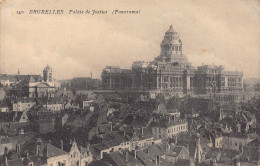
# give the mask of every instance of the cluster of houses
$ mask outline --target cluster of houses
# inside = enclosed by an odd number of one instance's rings
[[[146,98],[145,95],[136,96],[132,98],[116,94],[96,93],[92,91],[82,93],[70,91],[61,90],[59,91],[51,91],[51,95],[35,96],[6,96],[0,103],[0,166],[92,166],[96,165],[101,166],[143,165],[148,166],[210,166],[243,165],[256,166],[260,164],[259,130],[260,126],[260,109],[259,98],[256,97],[246,103],[230,103],[226,105],[216,105],[211,99],[187,96],[165,99],[158,96],[153,99]],[[46,72],[50,72],[50,68],[46,68]]]

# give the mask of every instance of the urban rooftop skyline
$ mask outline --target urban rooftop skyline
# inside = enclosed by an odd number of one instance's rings
[[[36,4],[31,4],[25,1],[22,3],[15,3],[8,1],[3,4],[6,9],[4,13],[1,11],[1,20],[4,20],[1,25],[1,41],[2,45],[0,57],[0,74],[16,74],[19,67],[21,74],[41,74],[42,68],[48,64],[53,68],[55,78],[60,79],[69,79],[75,77],[88,77],[93,70],[93,78],[99,78],[103,68],[107,66],[118,66],[122,68],[130,68],[134,61],[153,61],[160,53],[160,45],[164,33],[171,24],[178,33],[183,43],[183,52],[194,67],[199,66],[203,63],[210,65],[213,63],[217,65],[224,65],[227,70],[234,70],[243,71],[244,78],[259,77],[260,48],[259,29],[260,25],[259,16],[259,1],[253,1],[247,2],[242,1],[236,1],[204,2],[200,1],[196,3],[192,1],[186,2],[176,1],[173,3],[167,2],[163,4],[156,2],[151,3],[147,6],[140,4],[140,2],[133,3],[117,1],[111,5],[104,1],[104,3],[84,2],[78,4],[51,2],[57,7],[54,9],[63,9],[66,11],[72,8],[86,10],[95,10],[100,9],[110,11],[117,9],[123,9],[140,10],[140,14],[136,15],[113,15],[109,14],[101,15],[73,15],[66,13],[62,15],[32,15],[28,14],[31,9],[38,8],[43,9],[50,8],[48,1],[43,1]],[[21,9],[28,13],[21,15],[14,14],[16,9]]]

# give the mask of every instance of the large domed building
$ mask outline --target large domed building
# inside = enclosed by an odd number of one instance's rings
[[[225,71],[223,66],[208,65],[204,65],[197,68],[194,68],[183,53],[182,42],[177,32],[171,26],[165,33],[162,41],[160,45],[161,49],[160,55],[151,62],[144,62],[142,61],[134,62],[131,69],[121,69],[115,66],[109,66],[104,69],[101,75],[103,89],[110,90],[124,90],[144,92],[148,92],[150,95],[155,96],[160,93],[167,95],[184,94],[205,94],[231,92],[241,92],[243,85],[243,73],[238,71]]]

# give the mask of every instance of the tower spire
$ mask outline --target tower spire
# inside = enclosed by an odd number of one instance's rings
[[[170,26],[170,30],[174,30],[173,29],[172,23]]]

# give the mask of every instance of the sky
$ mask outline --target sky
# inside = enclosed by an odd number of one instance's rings
[[[245,78],[260,77],[260,0],[254,0],[210,0],[165,0],[161,1],[155,0],[83,0],[76,1],[70,0],[7,0],[0,3],[0,74],[16,74],[19,67],[21,74],[42,74],[42,70],[48,64],[53,68],[53,74],[56,79],[69,79],[75,77],[89,77],[92,70],[94,78],[99,78],[103,68],[107,66],[118,66],[129,69],[134,61],[151,61],[160,54],[160,44],[165,33],[172,23],[174,30],[178,32],[183,44],[183,52],[195,67],[204,64],[224,65],[227,70],[242,70]],[[64,10],[64,14],[58,15],[39,14],[37,15],[29,14],[29,10]],[[96,15],[86,14],[69,14],[69,10],[104,10],[109,13]],[[140,10],[140,14],[130,14],[112,15],[112,10]],[[17,11],[24,11],[24,14],[17,15]]]

